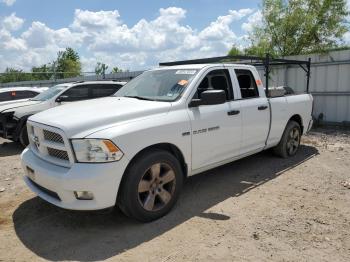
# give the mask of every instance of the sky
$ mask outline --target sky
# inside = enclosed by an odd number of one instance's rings
[[[260,0],[150,0],[146,1],[126,0],[62,0],[58,1],[48,0],[0,0],[0,72],[7,67],[11,67],[28,71],[33,67],[48,63],[55,59],[58,51],[63,50],[68,46],[77,50],[81,58],[84,71],[93,71],[97,62],[106,63],[111,68],[116,66],[125,70],[139,70],[155,67],[159,62],[224,55],[234,45],[243,48],[249,44],[248,37],[254,25],[261,23]],[[344,39],[350,43],[349,33]]]

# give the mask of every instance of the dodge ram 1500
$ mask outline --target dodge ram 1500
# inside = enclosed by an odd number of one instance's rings
[[[178,198],[185,178],[272,147],[281,157],[290,157],[296,154],[299,147],[301,136],[311,128],[313,99],[310,94],[288,95],[272,98],[267,96],[261,79],[254,65],[213,63],[212,64],[190,64],[161,67],[145,72],[122,87],[114,96],[90,101],[84,101],[54,108],[30,117],[28,121],[28,132],[30,144],[21,155],[25,174],[24,179],[28,186],[40,197],[53,204],[63,208],[75,210],[91,210],[102,209],[118,205],[125,214],[141,221],[150,221],[165,215],[173,206]]]

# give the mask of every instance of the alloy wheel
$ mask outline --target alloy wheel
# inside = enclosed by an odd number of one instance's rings
[[[140,181],[138,187],[138,198],[139,202],[144,209],[148,211],[157,211],[165,207],[170,201],[173,197],[175,191],[176,181],[175,173],[173,169],[168,164],[164,163],[155,163],[145,172]]]
[[[287,143],[287,151],[289,155],[294,155],[296,152],[299,146],[300,142],[300,132],[298,128],[294,127],[290,132],[288,136]]]

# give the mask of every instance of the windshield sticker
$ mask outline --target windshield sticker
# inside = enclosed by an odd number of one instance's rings
[[[180,80],[178,83],[178,85],[184,86],[188,84],[188,80]]]
[[[196,72],[196,70],[179,70],[174,74],[181,74],[190,75],[194,75]]]

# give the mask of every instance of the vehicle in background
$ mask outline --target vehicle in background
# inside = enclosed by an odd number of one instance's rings
[[[106,81],[90,81],[86,82],[79,82],[59,84],[50,88],[27,101],[21,101],[1,106],[0,107],[0,136],[6,139],[9,139],[13,141],[19,141],[23,146],[27,146],[29,142],[28,139],[26,124],[28,117],[40,112],[56,106],[72,102],[110,96],[117,92],[126,82]]]
[[[297,152],[301,138],[312,126],[312,109],[313,99],[311,94],[268,96],[255,65],[211,63],[214,59],[206,59],[211,62],[197,64],[184,61],[148,71],[132,80],[118,91],[115,96],[96,100],[76,103],[63,107],[54,108],[30,117],[27,124],[30,144],[21,155],[25,181],[32,191],[48,202],[63,208],[77,210],[91,210],[108,208],[117,204],[125,214],[141,221],[150,221],[165,215],[174,205],[179,195],[185,178],[264,150],[271,148],[281,157],[293,157]]]
[[[9,87],[5,88],[0,88],[0,106],[1,106],[15,102],[27,101],[28,100],[36,96],[42,92],[45,91],[43,88],[29,87]]]

